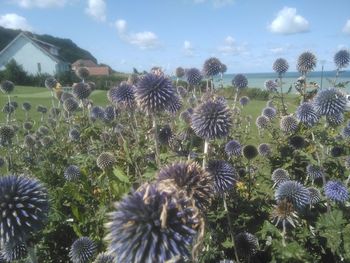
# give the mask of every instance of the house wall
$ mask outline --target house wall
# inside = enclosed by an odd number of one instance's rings
[[[53,75],[56,73],[56,68],[61,68],[60,66],[56,67],[57,62],[48,56],[41,50],[30,42],[29,40],[24,37],[20,37],[6,50],[0,56],[0,70],[4,69],[6,64],[12,59],[15,59],[18,64],[22,65],[25,71],[29,74],[35,74],[39,73],[38,68],[39,68],[38,63],[40,63],[41,73],[45,73]]]

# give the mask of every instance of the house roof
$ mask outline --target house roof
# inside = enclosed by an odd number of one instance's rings
[[[78,60],[73,63],[72,62],[72,67],[97,67],[97,64],[91,60],[80,59]]]
[[[32,38],[23,32],[22,32],[16,36],[4,49],[0,51],[0,55],[1,55],[14,43],[21,37],[23,37],[30,41],[31,43],[47,55],[55,61],[58,62],[65,62],[60,56],[54,55],[49,51],[50,46],[52,48],[60,49],[59,48],[49,43]]]
[[[89,67],[87,68],[91,76],[106,76],[110,75],[110,72],[109,67]]]

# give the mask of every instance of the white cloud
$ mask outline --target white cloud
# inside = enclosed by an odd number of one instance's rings
[[[67,3],[67,0],[10,0],[14,3],[23,8],[30,8],[34,7],[43,8],[62,7]]]
[[[183,44],[183,51],[185,55],[185,56],[192,57],[194,56],[194,52],[195,50],[191,42],[187,40],[185,40]]]
[[[297,14],[297,12],[296,8],[294,8],[284,7],[283,9],[279,11],[276,17],[268,27],[271,32],[281,34],[293,34],[298,33],[305,32],[309,31],[309,22],[303,17]]]
[[[32,31],[32,27],[29,24],[25,17],[20,16],[14,13],[7,13],[9,14],[1,15],[0,18],[0,26],[7,28],[14,29],[19,29],[27,31]]]
[[[246,53],[246,45],[244,44],[238,44],[235,39],[231,36],[227,36],[224,41],[224,45],[222,45],[218,47],[218,51],[220,52],[224,55],[241,54]]]
[[[211,2],[214,7],[217,8],[226,7],[224,6],[232,5],[234,2],[234,0],[194,0],[192,1],[196,4],[199,4],[204,3],[209,1],[210,2]]]
[[[347,20],[346,24],[344,26],[342,31],[347,34],[350,34],[350,19],[348,20]]]
[[[85,10],[86,13],[96,20],[104,22],[105,20],[106,22],[106,4],[104,0],[88,0],[88,6]]]
[[[154,33],[150,31],[136,32],[137,33],[127,31],[127,23],[125,20],[121,19],[117,20],[114,24],[117,30],[119,37],[124,41],[141,49],[151,49],[155,48],[159,46],[159,41],[158,36]]]

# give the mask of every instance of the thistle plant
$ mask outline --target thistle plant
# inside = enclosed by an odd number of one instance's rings
[[[239,92],[242,89],[246,88],[248,84],[248,81],[245,75],[241,74],[236,74],[232,81],[232,84],[235,89],[235,93],[233,105],[233,110],[235,109]]]
[[[273,69],[278,75],[279,81],[278,85],[280,88],[280,93],[279,95],[281,100],[282,108],[282,115],[286,115],[287,113],[285,102],[284,100],[283,83],[282,79],[284,74],[286,73],[289,67],[289,65],[287,61],[283,58],[279,58],[277,59],[276,59],[273,65]]]
[[[86,237],[82,237],[78,239],[72,244],[69,254],[70,258],[71,259],[73,263],[83,263],[91,261],[95,254],[97,249],[96,245],[90,238]]]
[[[0,83],[0,90],[5,94],[7,94],[8,100],[8,105],[11,105],[11,102],[10,93],[12,93],[15,87],[13,82],[12,82],[8,80],[5,80]],[[12,120],[8,118],[7,120],[7,124],[8,123]]]
[[[211,57],[204,62],[203,69],[202,71],[204,76],[207,78],[207,86],[206,91],[213,91],[214,87],[213,81],[213,77],[219,74],[221,71],[222,64],[219,59],[215,57]]]
[[[190,68],[185,71],[186,78],[189,85],[193,87],[193,93],[195,99],[196,97],[196,87],[201,83],[203,76],[201,72],[196,68]],[[199,91],[201,92],[201,88]]]

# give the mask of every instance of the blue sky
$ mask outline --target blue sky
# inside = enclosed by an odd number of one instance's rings
[[[227,65],[229,73],[271,72],[274,60],[279,57],[286,58],[290,65],[290,71],[295,71],[295,63],[299,54],[307,50],[314,52],[318,58],[318,70],[323,62],[326,69],[333,70],[333,55],[337,50],[350,47],[350,0],[344,0],[292,0],[288,1],[268,0],[0,0],[0,25],[11,28],[22,28],[41,34],[49,34],[64,38],[69,38],[83,48],[88,50],[102,63],[108,64],[118,71],[130,72],[134,66],[139,70],[148,70],[153,66],[161,66],[170,75],[177,66],[202,68],[203,62],[211,56],[217,57]]]

